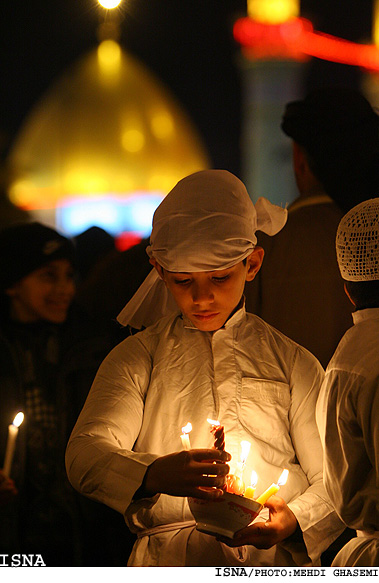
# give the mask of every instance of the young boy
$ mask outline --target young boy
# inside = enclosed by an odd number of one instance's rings
[[[101,366],[69,442],[66,454],[66,467],[71,482],[79,491],[123,513],[128,526],[138,537],[129,560],[129,566],[302,565],[319,564],[320,556],[342,529],[325,492],[322,482],[322,451],[314,416],[314,409],[323,374],[321,366],[311,354],[254,316],[245,312],[243,294],[245,281],[252,280],[259,269],[263,258],[263,250],[256,246],[256,229],[275,234],[285,223],[286,211],[261,198],[254,206],[242,182],[227,171],[211,170],[196,173],[181,180],[155,211],[149,253],[154,269],[120,315],[120,322],[136,327],[149,324],[146,329],[125,340],[110,353]],[[248,482],[253,469],[259,475],[258,494],[278,478],[284,468],[289,469],[289,477],[279,496],[272,497],[257,521],[226,544],[196,530],[186,496],[206,498],[221,496],[229,461],[234,468],[240,457],[240,442],[247,439],[251,444],[243,478]],[[220,420],[225,429],[226,453],[213,449],[208,417]],[[180,429],[189,421],[192,425],[190,451],[181,451]]]
[[[356,206],[343,217],[338,227],[336,242],[338,263],[348,296],[355,307],[353,315],[354,326],[346,332],[327,368],[317,407],[317,419],[325,449],[325,485],[339,516],[351,529],[357,529],[357,537],[348,542],[332,563],[338,566],[379,566],[379,488],[378,484],[379,374],[379,197],[365,201]]]
[[[0,465],[3,461],[7,438],[7,429],[18,411],[25,412],[25,419],[20,429],[10,478],[0,468],[0,553],[40,553],[49,565],[73,564],[74,551],[72,543],[74,526],[71,512],[73,491],[68,495],[69,487],[65,478],[62,460],[66,436],[72,428],[71,424],[64,430],[68,409],[62,384],[63,366],[62,360],[63,331],[75,293],[73,258],[74,248],[70,241],[49,227],[35,222],[10,226],[0,231]]]

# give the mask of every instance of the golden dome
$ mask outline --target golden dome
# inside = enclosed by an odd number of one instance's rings
[[[209,167],[209,159],[199,136],[183,110],[165,88],[134,58],[127,54],[114,40],[107,40],[81,59],[61,77],[34,108],[26,120],[13,146],[8,159],[8,168],[11,178],[9,193],[11,202],[26,210],[55,208],[64,199],[86,198],[91,199],[108,196],[124,199],[141,192],[158,193],[163,196],[183,177],[195,171]]]

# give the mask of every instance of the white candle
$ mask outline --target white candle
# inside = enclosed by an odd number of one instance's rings
[[[188,422],[186,426],[182,427],[182,432],[183,432],[180,437],[182,442],[183,448],[186,450],[190,450],[191,448],[190,444],[189,433],[192,429],[192,425]]]
[[[240,460],[237,464],[237,469],[236,467],[235,475],[236,475],[242,479],[243,475],[243,473],[246,463],[247,458],[249,454],[251,443],[247,441],[241,441],[240,446],[241,444],[241,449]]]
[[[241,452],[240,461],[243,467],[245,466],[247,458],[248,457],[251,445],[252,444],[248,441],[241,441],[240,446],[241,444]]]
[[[277,483],[276,484],[274,483],[264,492],[256,499],[256,502],[263,505],[268,499],[268,498],[277,493],[280,488],[280,486],[282,486],[286,483],[289,471],[286,469],[284,469]]]
[[[10,475],[10,473],[14,454],[15,446],[19,428],[24,418],[24,414],[20,411],[15,417],[11,425],[8,426],[8,437],[5,455],[4,462],[3,472],[8,478]]]

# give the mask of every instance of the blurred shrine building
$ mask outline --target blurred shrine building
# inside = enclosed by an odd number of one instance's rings
[[[200,136],[184,111],[167,89],[139,62],[123,50],[110,34],[91,52],[83,57],[62,75],[30,113],[14,143],[7,162],[10,178],[8,196],[14,205],[29,212],[32,217],[54,227],[68,235],[74,236],[94,225],[101,227],[117,238],[120,248],[126,248],[150,234],[153,211],[168,191],[184,176],[210,166],[210,160]],[[240,65],[243,91],[242,158],[242,177],[253,199],[263,195],[278,204],[289,204],[296,196],[289,142],[279,129],[285,103],[303,97],[302,78],[307,62],[313,57],[359,67],[363,73],[363,91],[374,106],[379,103],[379,32],[379,0],[373,2],[373,41],[369,44],[354,43],[315,31],[310,21],[300,17],[300,0],[247,0],[247,16],[236,20],[233,33],[241,53]]]

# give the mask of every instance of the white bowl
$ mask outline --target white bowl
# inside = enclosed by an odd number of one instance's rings
[[[211,500],[207,500],[196,498],[188,498],[189,506],[192,513],[196,521],[196,529],[200,531],[214,536],[221,535],[228,538],[232,538],[237,531],[249,525],[256,517],[262,508],[262,505],[251,499],[235,494],[225,492],[222,496],[216,499]]]

